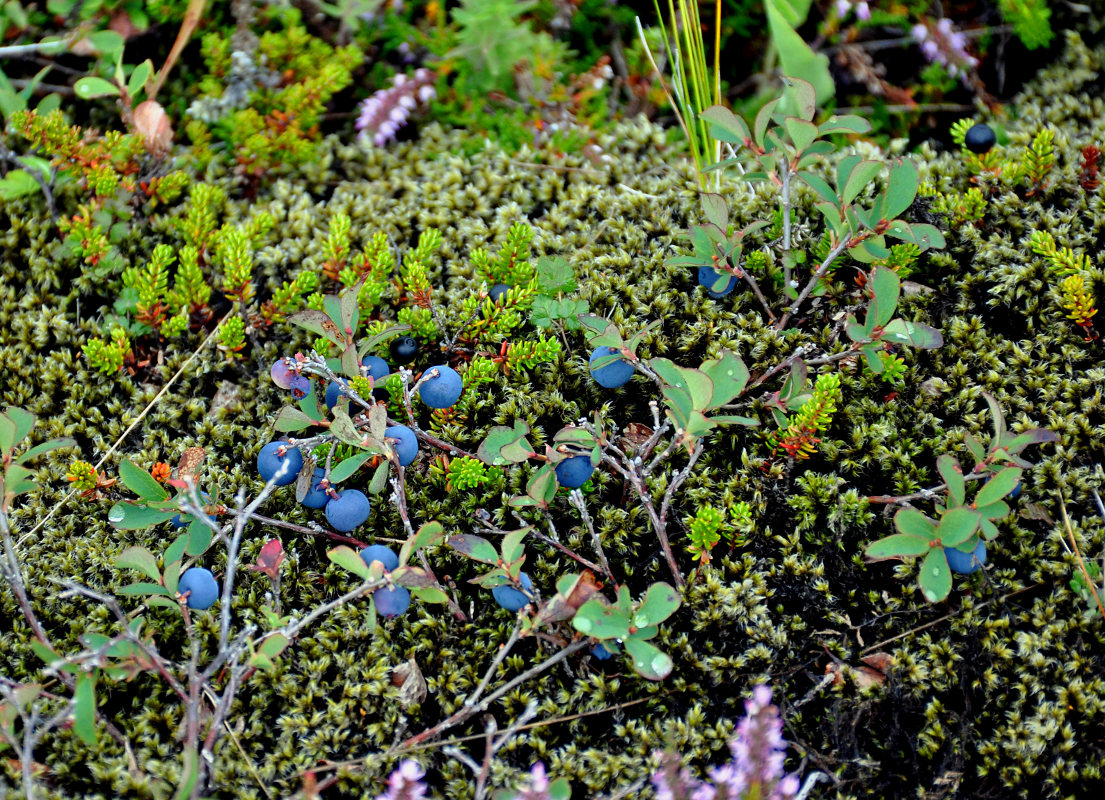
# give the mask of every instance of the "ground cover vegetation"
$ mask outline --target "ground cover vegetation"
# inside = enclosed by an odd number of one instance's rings
[[[655,3],[461,1],[454,3],[10,3],[0,4],[0,293],[0,573],[0,789],[9,797],[878,797],[1081,797],[1102,779],[1105,508],[1097,309],[1103,212],[1098,173],[1104,126],[1100,24],[1078,6],[1033,0],[944,6],[871,2]],[[1033,76],[1012,65],[1029,50],[1056,61]]]

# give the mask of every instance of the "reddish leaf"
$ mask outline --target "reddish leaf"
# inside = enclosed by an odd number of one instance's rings
[[[263,546],[258,556],[256,564],[248,566],[252,571],[265,573],[271,580],[276,580],[279,575],[279,568],[284,558],[284,553],[279,539],[272,539]]]

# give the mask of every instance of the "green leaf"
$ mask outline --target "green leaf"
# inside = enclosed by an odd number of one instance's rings
[[[777,49],[781,70],[784,75],[804,79],[814,86],[817,104],[822,105],[834,96],[835,86],[829,70],[828,57],[821,53],[815,53],[794,29],[802,23],[790,24],[783,9],[796,7],[785,0],[765,0],[765,6],[771,38]],[[783,95],[787,102],[779,109],[785,113],[799,112],[799,97]],[[794,17],[793,10],[788,15]]]
[[[358,431],[347,412],[340,406],[335,406],[333,410],[333,418],[331,422],[330,431],[342,442],[359,448],[366,437]]]
[[[358,295],[367,277],[367,274],[355,284],[342,292],[340,306],[340,321],[344,332],[347,336],[352,337],[356,332],[359,322],[359,310]],[[356,353],[354,349],[353,357],[356,362]],[[358,373],[347,373],[352,377]]]
[[[165,551],[163,555],[163,563],[169,564],[175,561],[180,562],[183,558],[190,537],[188,531],[179,535]]]
[[[155,596],[153,595],[172,597],[173,595],[168,589],[159,583],[145,582],[137,582],[121,587],[116,590],[116,594],[127,596]]]
[[[704,193],[700,195],[704,217],[715,228],[723,233],[728,229],[729,211],[728,206],[725,200],[720,194],[710,193]]]
[[[916,347],[922,349],[934,349],[943,345],[942,335],[939,330],[920,323],[910,322],[899,318],[892,320],[886,325],[880,338],[884,341]]]
[[[335,484],[340,483],[350,477],[367,461],[372,458],[372,454],[368,452],[358,453],[338,463],[331,471],[329,478],[331,482]]]
[[[397,324],[386,328],[375,335],[363,340],[358,348],[358,355],[362,358],[371,351],[375,351],[379,347],[388,340],[396,336],[411,330],[411,325],[407,324]]]
[[[137,546],[132,546],[125,549],[115,560],[115,567],[120,568],[129,568],[138,570],[155,582],[161,583],[161,575],[156,557],[145,547]]]
[[[672,587],[666,583],[660,582],[649,587],[641,604],[634,615],[633,622],[634,627],[641,628],[660,624],[679,608],[681,602],[678,592]]]
[[[163,486],[154,479],[150,473],[133,464],[129,459],[124,459],[119,468],[120,479],[125,486],[141,498],[148,501],[161,501],[168,498],[168,493]]]
[[[950,592],[952,581],[951,574],[943,548],[936,548],[928,553],[922,563],[918,579],[919,585],[927,601],[932,603],[944,600]]]
[[[448,545],[462,554],[475,560],[497,566],[499,559],[499,554],[495,547],[487,540],[481,537],[469,534],[460,534],[450,537],[447,541]]]
[[[547,463],[536,471],[527,484],[527,495],[536,501],[540,508],[545,508],[554,499],[558,485],[553,464]]]
[[[532,526],[528,526],[511,532],[504,536],[501,546],[502,559],[506,564],[510,564],[522,557],[524,550],[523,542],[527,534],[532,530]]]
[[[343,350],[340,358],[341,368],[341,374],[349,378],[356,377],[361,375],[361,363],[358,354],[357,348],[355,344],[351,344]]]
[[[589,600],[580,607],[572,619],[573,626],[579,631],[585,635],[600,639],[608,639],[612,638],[623,639],[629,636],[629,620],[626,615],[617,609],[608,605],[598,597]]]
[[[814,140],[818,135],[818,131],[817,126],[804,120],[793,117],[788,117],[784,119],[784,126],[793,143],[798,153],[802,153]]]
[[[806,171],[798,172],[798,177],[800,178],[816,192],[821,198],[832,206],[834,210],[838,208],[839,200],[836,193],[828,183],[819,175]]]
[[[895,516],[895,526],[901,533],[925,538],[928,541],[936,538],[936,523],[914,508],[901,508]]]
[[[873,296],[869,313],[874,319],[874,326],[881,328],[886,326],[891,320],[898,304],[900,293],[900,280],[896,272],[888,267],[876,266],[870,283],[872,288]]]
[[[96,714],[95,699],[95,680],[94,673],[82,671],[78,674],[74,691],[73,730],[84,743],[90,746],[94,745],[97,737],[95,723]]]
[[[275,429],[281,432],[290,433],[302,430],[316,424],[316,420],[310,417],[298,409],[290,406],[285,406],[280,411],[275,421]]]
[[[206,551],[211,543],[213,535],[212,529],[202,521],[194,518],[187,529],[187,544],[185,552],[188,556],[195,557],[200,555]]]
[[[705,410],[712,410],[731,402],[743,392],[749,379],[749,372],[743,361],[734,352],[725,350],[719,359],[711,359],[703,362],[700,369],[712,382],[712,395]]]
[[[82,99],[87,100],[107,96],[118,96],[120,92],[119,88],[114,84],[102,78],[91,76],[86,76],[77,80],[73,88],[76,95]]]
[[[404,543],[399,554],[399,565],[405,565],[413,553],[422,548],[434,544],[442,538],[444,534],[443,526],[438,521],[432,521],[423,524],[411,539]]]
[[[950,499],[950,505],[956,507],[964,505],[965,499],[965,483],[962,469],[957,459],[952,454],[943,454],[937,460],[937,468],[947,485]]]
[[[867,133],[872,129],[869,121],[856,115],[847,115],[839,116],[833,115],[819,126],[819,135],[823,136],[829,133],[835,133],[843,132],[861,134]]]
[[[11,201],[36,194],[41,191],[42,185],[32,174],[22,169],[11,169],[0,181],[0,200]]]
[[[960,506],[946,511],[941,518],[936,532],[942,546],[947,547],[954,547],[968,540],[978,530],[981,518],[978,511],[966,506]]]
[[[985,453],[981,444],[973,435],[966,433],[964,436],[964,443],[973,457],[975,458],[976,462],[981,462],[985,460]]]
[[[541,256],[536,261],[534,266],[538,282],[539,292],[543,295],[554,296],[559,293],[567,293],[575,291],[577,286],[573,270],[567,260],[558,256]]]
[[[1018,468],[1008,467],[992,477],[981,487],[974,500],[974,505],[979,508],[999,501],[1013,491],[1022,478],[1022,470]]]
[[[369,568],[358,552],[343,544],[328,551],[327,556],[331,562],[365,580],[369,579]]]
[[[46,441],[32,447],[15,459],[15,463],[22,464],[48,452],[64,447],[77,446],[76,441],[68,437],[65,437]]]
[[[397,584],[409,588],[429,588],[437,586],[436,582],[429,572],[420,567],[406,566],[400,566],[391,572],[391,578]]]
[[[447,604],[449,601],[448,595],[441,589],[436,587],[425,587],[421,588],[411,588],[411,595],[426,603],[441,604]]]
[[[743,119],[735,114],[729,109],[720,105],[712,105],[699,114],[700,118],[710,123],[709,135],[717,140],[743,146],[751,138],[751,134],[747,125]]]
[[[287,321],[325,338],[335,344],[340,348],[344,349],[345,341],[340,328],[325,311],[314,309],[304,309],[288,316]]]
[[[185,748],[183,753],[181,779],[173,800],[188,800],[191,796],[199,777],[198,762],[198,756],[195,746]]]
[[[624,639],[623,644],[627,653],[632,660],[633,666],[636,672],[646,679],[656,681],[662,680],[670,674],[674,666],[671,657],[650,643],[634,637]]]
[[[133,69],[127,83],[127,91],[132,99],[136,97],[139,91],[143,89],[153,72],[153,65],[151,59],[147,59]]]
[[[916,196],[919,184],[919,173],[917,168],[910,159],[906,158],[901,160],[892,167],[889,174],[887,188],[883,196],[884,202],[879,210],[882,217],[886,219],[893,219],[906,210],[912,203]]]
[[[708,418],[712,423],[723,425],[734,424],[751,427],[756,427],[760,425],[759,421],[753,418],[739,415],[715,415]]]
[[[845,182],[841,190],[841,205],[851,204],[863,189],[874,180],[884,167],[882,162],[870,160],[860,160],[848,174]]]
[[[530,431],[529,425],[523,421],[515,420],[513,427],[499,426],[493,427],[478,448],[477,455],[481,461],[490,466],[495,466],[524,461],[528,458],[528,454],[523,458],[518,458],[521,454],[521,449],[533,453],[532,447],[525,438]],[[509,449],[506,454],[503,449]]]
[[[378,495],[384,490],[389,473],[390,466],[390,462],[385,460],[378,464],[368,487],[369,494]]]
[[[1040,428],[1035,428],[1023,432],[1006,441],[1001,443],[1001,447],[1011,454],[1021,453],[1027,446],[1051,442],[1059,442],[1059,436],[1051,430]],[[980,455],[978,461],[984,460]]]
[[[890,535],[871,544],[865,549],[866,558],[876,561],[896,558],[913,557],[925,554],[931,549],[930,539],[926,537],[900,533]]]

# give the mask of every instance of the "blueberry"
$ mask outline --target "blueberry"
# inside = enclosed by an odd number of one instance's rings
[[[725,296],[732,292],[737,283],[737,278],[734,274],[721,291],[715,291],[710,288],[722,277],[722,273],[709,266],[704,265],[699,267],[698,276],[698,284],[706,288],[709,297],[717,299]]]
[[[583,486],[595,471],[589,455],[570,457],[562,461],[555,467],[556,476],[560,485],[566,488],[573,489]]]
[[[188,526],[184,523],[181,513],[170,519],[170,525],[175,529],[184,528]],[[205,491],[201,491],[201,497],[205,503],[210,501],[210,495]]]
[[[607,346],[602,346],[594,350],[589,359],[590,370],[593,378],[600,386],[612,389],[619,388],[629,381],[635,371],[633,366],[623,358],[596,369],[594,366],[595,362],[607,356],[619,354],[619,349]]]
[[[488,293],[490,298],[493,303],[497,303],[503,296],[507,294],[512,287],[508,285],[499,283],[492,286]]]
[[[361,371],[364,376],[372,378],[377,384],[390,373],[390,368],[385,360],[377,356],[365,356],[361,362]]]
[[[284,358],[279,358],[272,366],[270,370],[270,375],[274,383],[279,387],[283,389],[290,389],[292,380],[296,377],[295,371],[288,368],[285,364]]]
[[[954,572],[961,574],[970,574],[979,570],[986,562],[986,541],[980,540],[977,546],[970,554],[954,548],[945,547],[944,550],[950,569]]]
[[[310,488],[301,503],[306,507],[314,509],[324,508],[330,499],[328,492],[320,488],[319,483],[325,475],[325,468],[321,467],[317,467],[314,471]]]
[[[602,661],[606,661],[612,658],[614,654],[607,649],[601,642],[594,644],[591,650],[592,656],[598,660]]]
[[[389,346],[389,351],[393,362],[399,366],[408,364],[414,360],[418,354],[419,348],[418,342],[412,336],[401,336],[392,340]]]
[[[445,365],[437,365],[428,369],[426,374],[432,374],[435,369],[439,374],[426,380],[419,388],[420,397],[424,403],[432,408],[449,408],[459,400],[463,390],[463,383],[460,375],[453,369]]]
[[[331,381],[327,387],[325,398],[325,403],[328,410],[332,410],[342,395],[342,391],[340,385],[335,381]]]
[[[981,123],[975,123],[966,133],[964,139],[964,146],[973,153],[979,154],[983,154],[990,150],[996,142],[996,135],[992,128],[985,124]]]
[[[531,600],[522,592],[509,584],[505,584],[492,589],[492,595],[499,606],[509,611],[516,612],[525,606]],[[525,572],[519,572],[519,580],[523,588],[527,590],[532,590],[532,581]]]
[[[385,570],[390,572],[398,567],[399,561],[398,557],[392,549],[383,545],[376,544],[367,546],[360,551],[361,557],[368,566],[374,561],[380,561],[383,565]]]
[[[415,459],[418,451],[418,443],[416,435],[410,428],[402,425],[394,425],[388,427],[385,434],[386,438],[399,440],[394,444],[400,465],[406,467]]]
[[[392,618],[402,614],[410,607],[411,599],[409,590],[401,586],[396,586],[389,588],[382,588],[373,592],[373,598],[378,612],[385,617]]]
[[[284,442],[276,441],[264,446],[257,457],[257,467],[261,477],[267,482],[276,476],[276,485],[281,486],[290,484],[294,482],[303,465],[303,456],[297,448],[288,447],[284,457],[277,454],[279,448],[288,446]]]
[[[199,610],[205,610],[211,607],[218,597],[219,591],[217,583],[210,570],[200,567],[192,567],[181,574],[178,581],[177,592],[182,595],[190,591],[186,601],[188,608]]]
[[[337,498],[333,498],[325,505],[325,516],[332,527],[341,532],[350,532],[367,520],[370,510],[370,503],[365,494],[359,490],[349,489],[339,493]]]
[[[298,375],[292,379],[290,387],[292,396],[295,400],[299,400],[311,393],[313,385],[310,379],[302,375]]]

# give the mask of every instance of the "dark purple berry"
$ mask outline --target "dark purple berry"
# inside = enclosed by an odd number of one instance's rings
[[[406,467],[414,460],[418,452],[418,441],[415,433],[408,427],[401,425],[393,425],[386,429],[386,438],[397,440],[393,442],[400,465]]]
[[[492,286],[488,293],[490,298],[493,303],[497,303],[500,299],[509,292],[512,287],[502,283]]]
[[[296,375],[292,380],[290,385],[291,393],[294,399],[299,400],[308,395],[312,390],[313,386],[311,381],[306,376],[300,375]]]
[[[310,488],[301,503],[306,507],[316,509],[324,508],[330,499],[329,493],[320,487],[320,482],[325,475],[325,468],[321,467],[317,467],[314,471]]]
[[[443,365],[438,365],[427,369],[426,374],[432,376],[423,382],[419,388],[419,395],[424,403],[432,408],[448,408],[455,404],[459,399],[463,391],[463,383],[460,375],[450,367]],[[435,370],[438,374],[433,376]]]
[[[385,570],[389,572],[397,568],[399,563],[398,557],[392,549],[384,545],[377,544],[367,546],[360,551],[361,557],[368,566],[374,561],[380,561],[383,565]]]
[[[279,358],[272,366],[270,370],[270,375],[274,383],[279,387],[283,389],[290,389],[292,380],[296,377],[296,373],[285,364],[284,358]]]
[[[707,289],[707,292],[710,297],[716,299],[724,297],[731,293],[737,284],[737,276],[731,275],[728,281],[720,290],[716,291],[712,288],[726,273],[720,272],[709,266],[704,265],[699,267],[698,276],[698,283]]]
[[[342,390],[340,386],[336,381],[332,381],[327,387],[325,398],[325,403],[328,410],[332,410],[342,395]]]
[[[558,482],[562,487],[573,489],[583,486],[595,471],[589,455],[582,455],[569,458],[562,461],[554,467]]]
[[[348,489],[339,493],[337,498],[333,498],[325,505],[325,516],[332,527],[341,532],[347,532],[352,531],[367,520],[370,510],[370,504],[366,495],[358,489]]]
[[[401,586],[395,586],[390,588],[383,588],[376,590],[373,594],[373,600],[379,613],[385,617],[392,618],[402,614],[410,607],[411,599],[409,590]]]
[[[264,446],[257,457],[257,466],[260,476],[267,482],[275,478],[275,484],[279,486],[287,485],[295,481],[303,465],[303,458],[298,448],[288,447],[285,442],[275,441]],[[286,452],[281,456],[278,451],[282,448],[286,448]]]
[[[981,123],[975,123],[966,133],[964,139],[964,146],[972,152],[980,155],[987,152],[993,147],[996,142],[996,135],[992,128],[985,124]]]
[[[980,540],[974,550],[969,553],[950,547],[943,548],[950,568],[954,572],[961,574],[970,574],[976,572],[985,565],[987,556],[985,541]]]
[[[619,388],[628,382],[635,371],[633,366],[623,358],[619,359],[599,368],[594,367],[595,362],[608,356],[620,354],[620,349],[607,346],[601,346],[593,351],[589,359],[590,372],[594,380],[602,387],[613,389]]]
[[[492,589],[493,597],[497,603],[501,607],[509,611],[516,612],[530,602],[530,598],[524,593],[510,584],[505,584]],[[519,581],[522,587],[528,591],[532,589],[532,581],[525,572],[519,572]]]
[[[217,583],[210,570],[200,567],[192,567],[179,576],[177,592],[182,595],[189,593],[185,602],[189,608],[197,610],[205,610],[211,607],[218,597],[219,591]]]
[[[365,356],[361,362],[361,371],[364,376],[372,378],[374,382],[379,383],[386,376],[390,373],[390,369],[386,361],[377,356]]]
[[[389,346],[389,351],[393,362],[398,365],[402,366],[410,363],[417,357],[419,349],[418,343],[412,336],[401,336],[392,340]]]

